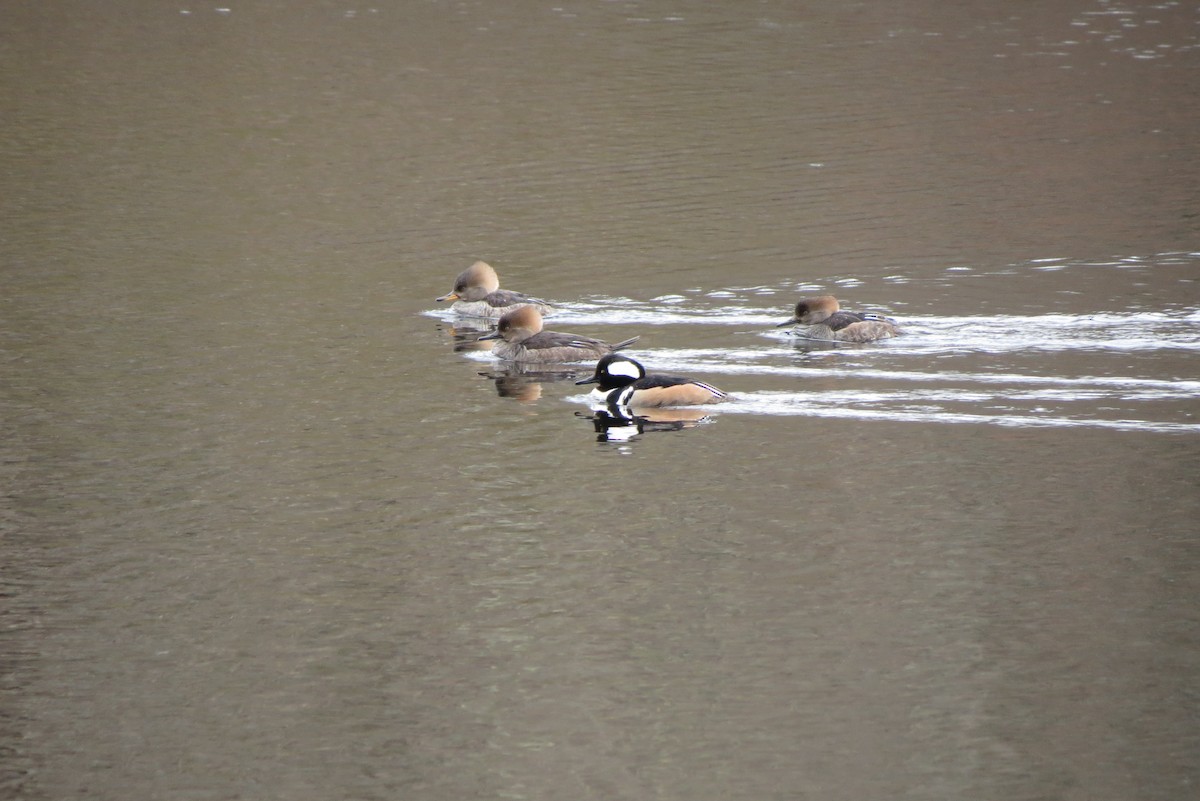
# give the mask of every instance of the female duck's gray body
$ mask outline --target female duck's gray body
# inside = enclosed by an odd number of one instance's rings
[[[550,314],[553,310],[546,302],[517,292],[499,289],[498,275],[490,265],[482,261],[477,261],[456,277],[454,288],[450,293],[436,298],[437,302],[454,301],[451,308],[456,314],[494,319],[523,306],[535,306],[541,314]]]
[[[637,342],[638,336],[615,344],[575,334],[544,331],[541,313],[534,306],[523,306],[502,316],[495,332],[482,336],[480,340],[500,340],[493,346],[493,354],[499,358],[522,363],[562,363],[594,360]]]
[[[659,374],[648,374],[639,362],[619,354],[606,355],[598,362],[594,375],[590,378],[576,381],[576,385],[599,384],[589,395],[597,402],[615,406],[644,407],[694,406],[720,402],[729,398],[726,393],[709,384],[688,378]]]
[[[796,305],[793,318],[781,323],[777,327],[795,325],[794,334],[808,338],[823,340],[864,343],[897,336],[901,333],[895,322],[881,315],[868,313],[858,313],[841,310],[838,300],[830,294],[800,300]]]

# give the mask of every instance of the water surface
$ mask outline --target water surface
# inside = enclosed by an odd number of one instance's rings
[[[15,3],[4,8],[0,332],[5,637],[0,795],[32,799],[896,798],[1175,799],[1193,795],[1200,770],[1196,699],[1200,346],[1200,159],[1196,146],[1200,21],[1187,3],[1080,0],[1034,8],[989,4],[631,2],[430,2],[394,8],[311,3],[219,7]],[[655,369],[693,374],[730,391],[732,401],[674,425],[605,432],[570,379],[588,364],[539,377],[497,365],[434,300],[474,258],[492,261],[506,285],[558,301],[551,327],[615,340],[641,335],[634,356]],[[875,346],[830,346],[776,328],[800,295],[827,292],[899,319],[906,334]]]

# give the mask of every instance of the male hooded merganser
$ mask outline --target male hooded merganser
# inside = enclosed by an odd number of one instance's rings
[[[617,406],[646,407],[701,405],[724,401],[728,397],[726,393],[706,383],[686,378],[659,374],[647,374],[639,362],[619,354],[610,354],[599,360],[593,377],[576,381],[577,386],[592,383],[599,384],[590,394],[593,400]]]
[[[796,305],[793,318],[776,326],[797,325],[796,334],[807,338],[860,343],[893,337],[901,333],[895,322],[881,315],[869,313],[858,313],[840,310],[840,304],[833,295],[823,295],[800,300]]]
[[[452,310],[459,314],[488,318],[497,318],[508,312],[526,305],[536,306],[543,315],[553,311],[546,302],[517,292],[499,289],[499,279],[494,269],[487,262],[477,261],[456,277],[453,291],[435,299],[439,302],[453,300]]]
[[[534,306],[522,306],[503,315],[499,320],[497,330],[478,339],[482,341],[500,339],[493,348],[493,354],[499,358],[524,363],[555,363],[589,361],[629,346],[638,340],[637,336],[612,345],[599,340],[574,334],[543,331],[542,315]]]

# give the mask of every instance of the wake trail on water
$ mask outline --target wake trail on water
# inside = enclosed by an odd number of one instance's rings
[[[1200,433],[1200,378],[1164,376],[1156,359],[1185,360],[1200,350],[1200,309],[1154,312],[1109,312],[1080,315],[1065,314],[946,316],[897,316],[904,334],[894,339],[863,345],[809,341],[775,325],[787,317],[784,310],[754,306],[755,296],[734,304],[738,294],[713,292],[706,297],[664,296],[644,301],[609,297],[564,304],[547,327],[574,330],[587,326],[719,326],[740,339],[736,347],[631,349],[627,353],[645,364],[648,370],[697,377],[736,376],[743,388],[759,375],[770,388],[731,391],[731,402],[714,408],[722,413],[1061,428],[1085,428]],[[787,379],[799,382],[795,390],[773,388]],[[471,358],[490,359],[481,352]]]

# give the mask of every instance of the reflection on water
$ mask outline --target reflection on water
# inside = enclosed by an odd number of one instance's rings
[[[587,373],[589,368],[583,366],[572,368],[564,365],[560,368],[544,365],[529,365],[500,362],[498,367],[478,373],[479,375],[494,381],[499,397],[511,398],[524,402],[536,401],[542,397],[544,383],[572,382]]]
[[[645,433],[681,431],[713,421],[711,415],[705,410],[693,408],[665,409],[633,409],[609,407],[595,409],[589,414],[578,412],[574,414],[592,422],[599,442],[626,442],[636,439]]]
[[[470,321],[462,322],[456,319],[454,323],[445,323],[441,327],[452,340],[454,352],[479,351],[490,352],[495,343],[491,340],[480,341],[480,337],[490,333],[493,329],[481,327],[479,323]]]
[[[1194,10],[1181,0],[1165,0],[1161,2],[1146,4],[1116,0],[1097,0],[1092,7],[1079,11],[1070,21],[1075,35],[1098,41],[1115,55],[1123,55],[1138,60],[1165,59],[1172,54],[1200,49],[1200,39],[1193,35],[1182,42],[1173,41],[1173,34],[1189,24],[1195,25]],[[1067,57],[1071,48],[1080,44],[1079,39],[1071,38],[1054,43],[1051,55]]]

